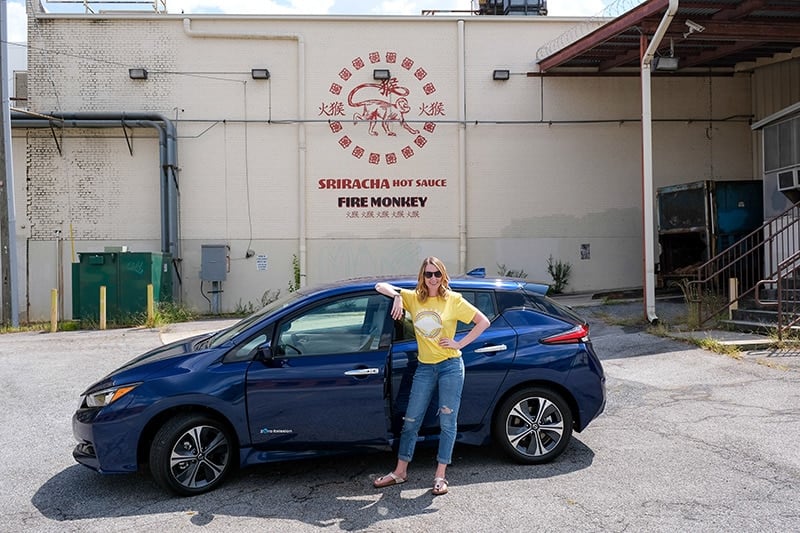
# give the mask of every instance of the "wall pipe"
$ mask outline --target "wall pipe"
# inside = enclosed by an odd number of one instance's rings
[[[660,44],[678,9],[679,0],[670,0],[668,7],[648,46],[644,49],[647,38],[642,34],[640,44],[643,50],[641,62],[642,122],[642,150],[643,158],[642,162],[643,228],[643,296],[645,317],[649,323],[656,323],[658,319],[655,308],[655,260],[654,255],[655,243],[653,185],[652,126],[651,83],[651,67],[653,58]]]
[[[0,142],[0,161],[5,197],[5,214],[6,220],[0,231],[4,242],[0,243],[5,248],[0,252],[3,278],[2,298],[2,320],[15,328],[19,326],[19,301],[15,203],[14,192],[14,178],[9,115],[10,101],[7,80],[8,67],[7,26],[7,5],[6,0],[0,0],[0,107]]]
[[[48,114],[44,119],[40,114],[34,117],[27,113],[18,111],[11,111],[11,124],[13,128],[49,128],[53,126],[71,128],[109,128],[140,127],[155,128],[159,135],[161,226],[161,251],[171,255],[173,263],[173,299],[178,302],[181,300],[181,251],[179,233],[179,218],[178,214],[179,192],[177,173],[177,137],[175,125],[171,120],[160,114],[129,112],[77,112],[67,113],[55,112]]]
[[[458,20],[458,56],[457,60],[458,92],[459,105],[458,110],[459,127],[458,134],[459,158],[458,176],[459,190],[459,272],[467,272],[467,238],[466,215],[467,210],[466,173],[466,127],[465,123],[466,107],[465,36],[465,25],[464,20]]]
[[[307,280],[307,227],[306,223],[307,211],[306,188],[307,172],[306,157],[307,153],[305,121],[306,102],[305,85],[305,48],[304,39],[301,34],[293,33],[245,32],[198,30],[192,28],[192,22],[190,18],[183,18],[183,25],[184,32],[187,36],[198,38],[288,40],[296,41],[298,50],[298,66],[297,70],[298,98],[297,115],[300,119],[298,123],[298,200],[299,207],[298,220],[298,244],[300,276],[300,285],[305,287]]]

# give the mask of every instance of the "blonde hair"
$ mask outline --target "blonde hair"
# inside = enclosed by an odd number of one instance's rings
[[[424,276],[426,265],[434,265],[442,274],[441,283],[438,289],[438,296],[446,299],[450,291],[449,282],[449,277],[444,263],[440,259],[430,256],[423,260],[418,275],[418,282],[415,291],[417,297],[420,302],[425,302],[429,296]]]

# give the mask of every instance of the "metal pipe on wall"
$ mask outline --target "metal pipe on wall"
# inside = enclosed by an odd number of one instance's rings
[[[32,116],[27,113],[15,111],[11,114],[12,128],[50,128],[54,126],[73,128],[109,128],[142,127],[155,128],[159,135],[159,155],[161,202],[161,251],[171,255],[173,263],[173,297],[176,302],[181,302],[181,254],[179,234],[178,203],[179,193],[177,175],[177,135],[174,123],[163,115],[150,113],[108,112],[73,112],[69,113],[55,112],[45,115]]]
[[[458,56],[457,60],[458,82],[458,97],[459,101],[458,110],[459,127],[458,132],[459,159],[458,164],[459,202],[459,272],[467,272],[467,235],[466,218],[467,206],[466,185],[467,181],[466,176],[466,126],[465,122],[466,112],[466,87],[465,56],[466,52],[465,37],[465,26],[463,20],[458,20]]]
[[[2,252],[3,278],[2,303],[3,315],[2,320],[15,328],[19,326],[19,309],[16,227],[12,152],[11,148],[10,119],[9,115],[10,105],[7,81],[8,64],[7,29],[7,7],[6,0],[0,0],[0,108],[0,129],[0,165],[2,165],[2,184],[5,202],[3,209],[5,219],[0,226],[2,230]]]
[[[643,296],[645,317],[651,324],[658,321],[655,309],[655,259],[654,255],[655,243],[653,184],[651,84],[651,68],[652,60],[660,44],[678,9],[678,0],[670,0],[668,8],[647,47],[642,53],[641,64],[642,122],[642,154],[643,158],[642,169],[643,235],[643,254],[644,258],[643,273]],[[646,37],[642,34],[641,39],[642,46],[646,41]]]

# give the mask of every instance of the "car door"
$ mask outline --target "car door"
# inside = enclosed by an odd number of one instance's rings
[[[389,311],[392,300],[374,292],[337,297],[311,305],[275,324],[270,345],[272,357],[265,361],[255,361],[248,371],[246,383],[247,408],[252,442],[258,447],[287,449],[296,447],[309,448],[345,445],[385,445],[387,441],[387,410],[384,394],[387,359],[391,342]]]
[[[459,425],[463,430],[468,430],[481,423],[494,399],[512,365],[517,346],[517,333],[502,316],[497,314],[493,291],[461,291],[462,296],[474,305],[490,319],[491,324],[477,339],[462,350],[462,356],[465,366],[465,379],[459,416]],[[460,323],[457,330],[456,338],[461,338],[472,328],[474,324],[464,324]]]

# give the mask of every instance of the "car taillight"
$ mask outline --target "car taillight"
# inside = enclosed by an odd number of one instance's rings
[[[584,342],[588,342],[589,328],[588,324],[581,324],[565,332],[543,338],[540,342],[547,344],[566,344]]]

